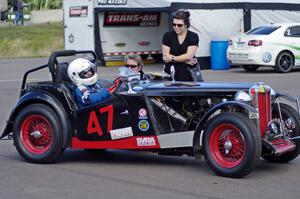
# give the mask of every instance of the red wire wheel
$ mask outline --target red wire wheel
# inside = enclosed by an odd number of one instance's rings
[[[25,119],[21,125],[21,139],[24,146],[30,153],[38,155],[47,152],[53,143],[53,130],[50,123],[44,116],[40,115],[30,115]]]
[[[260,159],[261,153],[261,136],[255,123],[245,115],[235,112],[223,112],[212,118],[208,121],[203,136],[203,150],[205,158],[210,169],[211,169],[217,174],[221,176],[227,177],[240,178],[245,176],[251,172],[256,166]]]
[[[13,138],[15,146],[19,154],[27,161],[33,163],[50,163],[54,161],[61,155],[64,150],[63,145],[63,125],[57,115],[55,111],[50,107],[46,105],[36,103],[38,104],[32,104],[25,107],[20,110],[15,119],[13,130]]]
[[[233,125],[228,123],[224,123],[217,126],[213,131],[210,138],[209,143],[211,154],[214,160],[221,166],[225,168],[232,168],[238,166],[244,158],[246,149],[245,141],[243,135],[242,135],[237,127]]]

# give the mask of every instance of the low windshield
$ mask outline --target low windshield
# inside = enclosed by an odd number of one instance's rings
[[[268,35],[270,34],[279,28],[281,26],[262,26],[255,28],[246,33],[248,35]]]

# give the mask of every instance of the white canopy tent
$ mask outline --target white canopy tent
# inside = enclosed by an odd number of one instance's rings
[[[300,22],[300,0],[287,0],[283,2],[280,0],[147,0],[93,0],[93,6],[94,20],[95,50],[99,57],[104,57],[103,52],[100,33],[103,28],[100,24],[98,16],[102,13],[107,12],[160,12],[164,14],[162,19],[161,23],[165,24],[165,30],[172,30],[172,12],[178,9],[188,9],[191,14],[191,25],[190,29],[198,34],[200,39],[199,46],[196,56],[200,58],[200,61],[209,58],[210,54],[210,43],[214,40],[227,40],[232,36],[247,31],[253,27],[267,23],[288,22]],[[162,39],[162,35],[157,34],[156,43]],[[81,4],[86,1],[80,0]],[[64,2],[69,1],[71,2],[71,0],[64,0]],[[133,35],[129,35],[128,38]]]

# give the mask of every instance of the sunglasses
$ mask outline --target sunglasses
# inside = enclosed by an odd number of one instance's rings
[[[179,24],[173,23],[173,27],[179,27],[180,28],[184,26],[184,24]]]
[[[127,64],[126,67],[131,68],[135,68],[139,66],[140,65],[131,65]]]

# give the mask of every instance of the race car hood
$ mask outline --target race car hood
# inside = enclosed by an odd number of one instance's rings
[[[150,96],[188,96],[192,95],[194,96],[206,94],[211,93],[221,93],[225,95],[228,94],[234,94],[238,91],[244,91],[248,92],[251,86],[252,86],[256,83],[237,83],[239,82],[233,83],[208,83],[200,82],[202,83],[186,82],[173,82],[167,81],[169,82],[164,82],[144,84],[143,88],[145,95]]]

